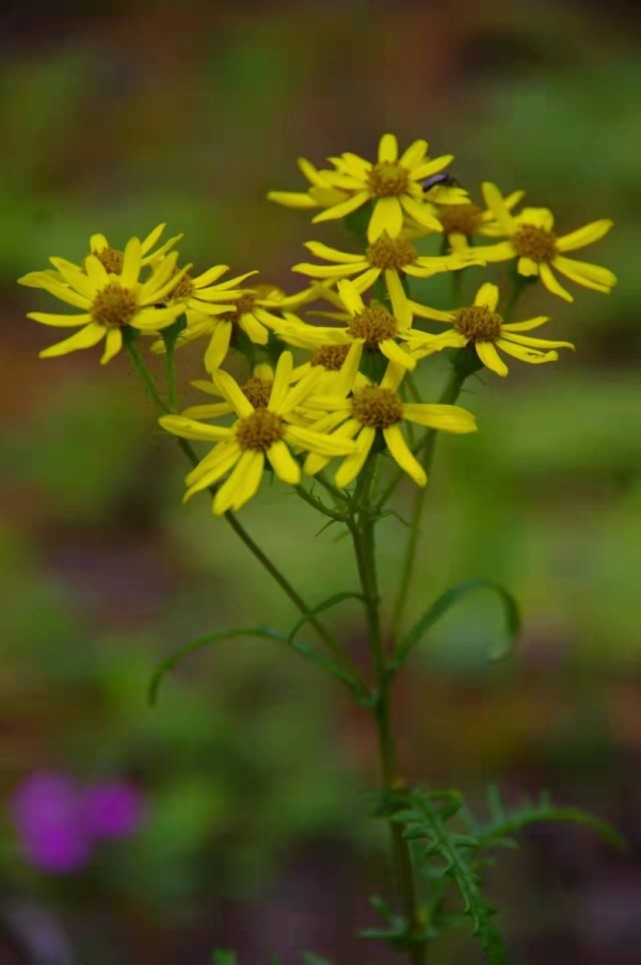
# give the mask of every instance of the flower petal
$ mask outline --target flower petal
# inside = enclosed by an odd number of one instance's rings
[[[345,252],[339,250],[328,246],[322,243],[314,241],[310,241],[304,245],[309,251],[317,257],[333,262],[344,264],[350,264],[362,260],[362,255]]]
[[[441,222],[436,217],[433,213],[430,205],[419,201],[412,198],[407,195],[401,195],[401,201],[402,207],[410,216],[422,226],[430,228],[436,232],[442,232],[443,230]]]
[[[614,222],[608,219],[600,219],[558,238],[556,244],[558,251],[562,252],[566,252],[586,246],[599,240],[607,234],[613,226]]]
[[[410,328],[412,323],[412,316],[411,305],[400,278],[397,270],[393,269],[385,269],[384,276],[386,285],[390,298],[394,316],[395,316],[401,328]]]
[[[408,351],[398,344],[392,339],[385,339],[379,343],[379,349],[384,356],[391,362],[408,371],[415,369],[417,362],[416,358]]]
[[[422,162],[428,151],[428,142],[422,139],[418,139],[413,142],[404,152],[400,158],[400,164],[411,172]]]
[[[318,202],[313,199],[309,194],[301,192],[271,191],[266,194],[268,199],[284,206],[295,209],[311,209],[319,207]]]
[[[140,274],[142,257],[141,243],[139,239],[134,237],[128,241],[124,251],[122,269],[120,275],[120,279],[123,286],[129,288],[133,287],[137,282]]]
[[[338,282],[338,292],[345,306],[352,316],[362,313],[365,309],[365,305],[358,291],[350,280],[345,279]]]
[[[505,353],[522,361],[532,364],[538,364],[558,360],[558,353],[555,351],[543,352],[516,344],[510,341],[499,339],[497,344]]]
[[[108,363],[114,356],[120,352],[123,342],[122,330],[119,328],[107,330],[105,349],[100,362],[103,365]]]
[[[589,288],[606,293],[617,283],[617,278],[610,270],[597,265],[561,256],[557,256],[552,263],[553,267],[574,281]]]
[[[342,218],[351,213],[359,208],[369,200],[370,196],[369,191],[362,191],[352,197],[333,206],[316,215],[312,220],[315,223]]]
[[[75,327],[87,324],[91,319],[90,313],[85,313],[77,315],[71,315],[55,314],[36,312],[27,313],[27,317],[40,323],[54,327]]]
[[[367,459],[376,436],[376,429],[365,425],[361,430],[356,441],[358,447],[356,452],[346,457],[337,471],[334,478],[335,483],[339,488],[343,488],[350,484],[356,477],[361,470]]]
[[[368,226],[367,237],[370,242],[375,242],[385,231],[392,239],[400,234],[403,224],[403,213],[398,197],[382,197],[375,200],[373,213]]]
[[[497,186],[490,182],[484,182],[482,186],[483,195],[487,206],[492,212],[495,218],[504,231],[506,235],[511,236],[515,231],[517,226],[505,203],[502,195]]]
[[[275,472],[279,479],[286,483],[294,486],[300,484],[301,474],[301,470],[299,465],[293,457],[288,447],[284,441],[280,440],[272,444],[267,451],[267,456]]]
[[[474,299],[474,306],[487,307],[491,312],[495,312],[498,303],[499,295],[499,289],[495,284],[489,283],[484,283],[477,292]]]
[[[216,323],[212,333],[210,341],[204,355],[204,364],[208,372],[212,373],[218,370],[227,355],[230,345],[233,330],[233,326],[230,321],[224,320]]]
[[[475,343],[475,347],[478,357],[486,367],[500,376],[505,377],[508,373],[508,367],[499,356],[493,343],[488,341],[479,341]]]
[[[550,292],[569,302],[573,302],[574,298],[557,280],[550,266],[545,262],[540,263],[540,276],[543,283]]]
[[[539,316],[531,319],[519,322],[503,324],[502,329],[503,332],[521,332],[535,329],[545,324],[550,321],[550,318],[546,316]]]
[[[454,155],[448,154],[432,159],[417,166],[412,170],[411,174],[412,180],[419,181],[441,171],[446,167],[450,165],[454,159]]]
[[[403,415],[404,419],[429,428],[461,434],[473,432],[477,430],[476,420],[473,414],[460,406],[443,404],[406,403],[403,407]]]
[[[229,403],[240,418],[245,418],[251,415],[255,411],[253,406],[236,381],[230,374],[219,369],[215,369],[212,373],[212,380],[216,385],[220,393]]]
[[[92,322],[68,338],[45,349],[39,353],[39,358],[57,357],[74,351],[92,347],[100,342],[105,336],[107,330],[102,326]]]
[[[398,425],[394,425],[387,428],[383,429],[383,435],[390,453],[398,465],[402,469],[421,487],[425,486],[427,482],[427,477],[423,468],[409,448],[401,430]]]
[[[384,134],[380,140],[378,150],[378,159],[379,163],[392,163],[398,160],[398,144],[396,136],[391,134]]]
[[[225,442],[216,446],[210,455],[215,454],[215,458],[206,457],[187,478],[190,484],[183,497],[183,502],[187,501],[196,493],[215,485],[237,462],[241,455],[241,450],[236,442]]]
[[[207,425],[181,415],[166,415],[160,417],[158,421],[162,428],[174,435],[191,440],[218,441],[233,439],[233,429],[228,427]]]

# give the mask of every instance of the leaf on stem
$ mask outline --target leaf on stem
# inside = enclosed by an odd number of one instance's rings
[[[484,579],[475,579],[465,581],[447,589],[435,602],[431,604],[402,640],[392,666],[397,669],[403,665],[411,652],[422,640],[425,635],[449,610],[470,593],[480,589],[489,589],[497,595],[502,606],[505,624],[504,639],[492,648],[489,655],[492,660],[502,659],[511,653],[519,633],[521,622],[519,608],[512,594],[501,585],[493,581]]]
[[[242,637],[256,637],[278,641],[291,647],[297,653],[314,663],[330,675],[346,684],[360,701],[366,697],[362,684],[354,676],[343,669],[326,656],[309,645],[293,638],[293,634],[289,635],[269,627],[259,626],[255,627],[221,630],[197,638],[179,648],[162,661],[152,677],[149,688],[149,701],[152,705],[156,703],[160,686],[165,677],[169,673],[187,656],[193,652],[211,644],[224,640]],[[314,614],[310,611],[309,617]]]

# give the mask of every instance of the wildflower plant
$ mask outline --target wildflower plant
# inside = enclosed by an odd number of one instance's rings
[[[65,314],[30,312],[29,317],[45,326],[80,328],[76,334],[40,352],[43,358],[105,343],[103,364],[124,349],[159,410],[159,424],[177,443],[190,464],[184,499],[208,493],[214,515],[229,525],[298,611],[297,625],[287,631],[262,625],[218,630],[185,644],[163,661],[150,686],[154,700],[163,677],[189,653],[219,641],[248,636],[276,640],[335,679],[370,716],[378,741],[381,777],[371,813],[390,825],[395,892],[372,901],[378,920],[363,932],[365,938],[386,942],[411,965],[424,965],[429,948],[445,931],[469,920],[490,964],[509,961],[493,905],[485,894],[481,873],[522,828],[534,822],[556,820],[586,824],[616,844],[618,837],[607,825],[575,809],[555,806],[547,797],[507,810],[497,790],[490,791],[487,817],[474,816],[458,791],[410,786],[399,770],[391,708],[397,678],[437,621],[467,595],[483,590],[493,594],[504,615],[504,636],[493,657],[510,654],[521,624],[518,607],[509,589],[490,580],[470,578],[430,601],[412,626],[405,619],[423,513],[439,433],[476,433],[476,416],[457,403],[467,382],[485,369],[502,377],[509,373],[503,356],[535,365],[559,360],[558,348],[574,348],[566,339],[543,339],[527,334],[550,322],[549,316],[522,318],[516,311],[523,290],[540,279],[551,294],[571,301],[552,269],[595,292],[608,293],[616,280],[608,269],[567,258],[565,253],[601,239],[613,224],[604,218],[578,230],[557,234],[549,209],[520,207],[523,190],[504,197],[489,181],[481,187],[487,208],[478,207],[449,173],[452,155],[429,158],[427,141],[417,140],[401,153],[394,135],[384,134],[373,162],[348,152],[332,158],[324,169],[302,159],[298,165],[310,184],[306,192],[271,191],[272,201],[313,214],[314,224],[342,219],[354,238],[354,251],[344,251],[314,239],[305,245],[318,263],[299,262],[293,270],[310,281],[292,294],[257,279],[253,269],[222,281],[228,266],[218,264],[195,275],[188,264],[179,268],[178,236],[159,246],[162,224],[142,241],[132,237],[121,252],[96,233],[80,265],[54,256],[51,268],[26,274],[21,283],[43,290],[65,304]],[[357,593],[338,588],[327,600],[306,601],[236,516],[249,500],[259,499],[265,476],[274,476],[351,542],[360,585]],[[395,600],[384,599],[381,589],[393,583],[392,574],[379,575],[376,544],[378,522],[393,513],[398,484],[408,476],[415,489],[408,528],[399,527],[397,539],[406,543]],[[368,663],[357,661],[327,621],[328,611],[355,596],[363,606],[369,649]],[[181,413],[177,399],[176,348],[190,345],[202,354],[203,376],[191,385],[207,398],[192,396]],[[469,267],[489,273],[512,260],[510,290],[485,280],[475,293],[464,289]],[[430,276],[445,274],[451,278],[450,308],[441,310],[429,306]],[[434,356],[449,370],[439,398],[423,396]],[[166,387],[153,379],[140,348],[146,336],[149,349],[165,357]],[[215,962],[236,962],[232,952],[218,952]],[[236,378],[226,369],[233,355]],[[306,952],[304,961],[325,962]],[[458,911],[450,892],[459,891]],[[412,288],[420,278],[421,296]]]

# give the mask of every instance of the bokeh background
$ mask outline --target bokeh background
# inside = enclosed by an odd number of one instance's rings
[[[515,962],[628,965],[641,961],[641,643],[638,626],[641,522],[637,217],[641,208],[638,15],[622,2],[367,3],[363,1],[101,3],[15,4],[3,16],[1,44],[0,283],[2,287],[0,564],[2,569],[0,908],[0,962],[45,965],[206,962],[213,947],[237,947],[245,965],[265,965],[274,954],[295,965],[308,948],[340,965],[383,965],[396,959],[356,938],[358,928],[375,922],[366,895],[386,887],[385,837],[368,819],[367,788],[376,781],[375,751],[365,716],[334,687],[274,644],[235,640],[191,658],[167,684],[156,710],[146,703],[146,687],[156,663],[175,646],[208,629],[263,621],[288,628],[295,616],[223,524],[210,519],[205,498],[181,507],[183,466],[123,358],[100,370],[94,352],[43,362],[35,357],[53,333],[23,318],[41,296],[14,283],[53,254],[79,259],[91,233],[103,230],[116,245],[164,220],[187,235],[181,250],[203,268],[220,261],[292,287],[289,269],[311,237],[338,244],[347,238],[263,200],[268,189],[303,186],[293,160],[353,150],[370,156],[382,131],[429,138],[436,153],[456,153],[455,173],[477,198],[481,180],[527,190],[529,203],[552,206],[564,231],[603,216],[616,219],[616,232],[584,256],[615,269],[621,281],[610,298],[576,288],[572,307],[536,290],[523,308],[556,314],[559,336],[575,339],[579,351],[545,368],[513,365],[509,380],[486,377],[472,385],[465,400],[483,424],[477,438],[443,440],[428,506],[430,536],[423,541],[413,611],[454,580],[483,575],[505,582],[522,601],[526,624],[518,653],[509,666],[494,667],[485,659],[499,616],[482,596],[446,620],[404,680],[396,709],[404,771],[434,786],[461,786],[482,805],[485,784],[499,781],[511,801],[546,786],[560,802],[581,804],[619,826],[630,845],[620,856],[583,830],[549,828],[530,833],[488,878]],[[144,798],[144,818],[135,835],[101,844],[89,862],[68,875],[50,874],[26,858],[11,815],[17,787],[51,771],[81,782],[123,781]],[[311,600],[354,583],[347,545],[324,533],[306,506],[267,489],[242,517]],[[463,931],[432,955],[435,965],[480,961],[476,949]],[[333,619],[358,656],[365,648],[359,616],[348,603]],[[390,518],[380,532],[384,564],[393,574],[404,530]],[[199,373],[199,347],[180,355],[184,384]],[[434,361],[434,386],[444,370]]]

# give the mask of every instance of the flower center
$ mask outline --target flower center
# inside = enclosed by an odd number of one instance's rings
[[[235,307],[232,311],[223,313],[217,316],[219,319],[229,321],[236,323],[244,313],[251,312],[255,305],[256,300],[256,296],[253,292],[249,292],[239,297],[235,303]]]
[[[171,302],[187,298],[192,295],[194,291],[193,282],[191,276],[187,273],[182,275],[174,287],[166,294],[165,299],[166,302]]]
[[[368,348],[376,348],[381,341],[395,337],[398,332],[398,325],[396,320],[382,305],[372,304],[361,313],[350,318],[348,325],[349,333],[355,338],[360,338],[364,339]]]
[[[249,416],[238,421],[235,432],[238,443],[242,450],[254,450],[263,451],[267,449],[274,443],[280,440],[282,436],[282,421],[281,417],[265,408],[258,408]]]
[[[242,388],[244,394],[256,409],[266,408],[268,404],[272,390],[273,382],[252,376],[246,382]]]
[[[459,233],[469,237],[475,234],[482,225],[482,213],[480,208],[473,204],[462,204],[460,205],[445,205],[439,208],[438,214],[445,234]]]
[[[397,163],[383,162],[378,162],[368,171],[367,180],[370,191],[376,197],[396,196],[406,192],[409,185],[409,177],[407,169]]]
[[[329,371],[339,371],[348,353],[350,345],[331,345],[321,347],[315,350],[310,359],[311,366],[321,366]]]
[[[102,264],[108,273],[118,274],[122,271],[124,256],[124,251],[110,247],[106,247],[98,251],[91,252]]]
[[[352,416],[364,426],[385,429],[403,420],[403,402],[396,392],[389,389],[373,386],[367,386],[352,397]]]
[[[461,309],[458,313],[454,324],[457,330],[470,341],[494,341],[500,337],[503,320],[501,315],[492,311],[486,306],[471,306]]]
[[[417,255],[417,249],[403,238],[391,238],[385,233],[372,245],[367,248],[366,257],[372,266],[381,269],[401,269],[406,265],[413,263]]]
[[[118,283],[113,282],[107,285],[97,293],[90,307],[90,312],[94,321],[108,328],[117,328],[128,324],[137,312],[138,308],[135,296],[129,289],[121,287]]]
[[[510,239],[519,256],[528,257],[539,262],[552,260],[556,254],[556,236],[552,233],[541,227],[529,224],[522,224]]]

